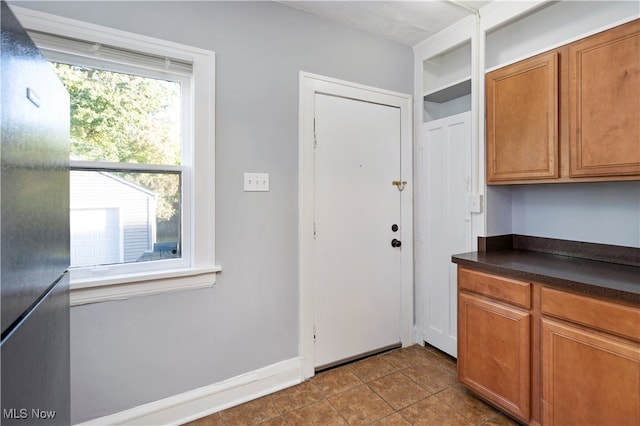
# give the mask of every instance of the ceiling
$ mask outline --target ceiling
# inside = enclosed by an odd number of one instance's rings
[[[441,0],[420,0],[406,1],[402,0],[380,1],[311,1],[301,0],[295,1],[275,0],[282,4],[365,31],[376,34],[405,45],[412,46],[467,16],[491,1],[485,1],[467,0],[463,1]]]

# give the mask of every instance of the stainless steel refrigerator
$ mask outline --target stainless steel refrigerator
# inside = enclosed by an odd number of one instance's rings
[[[70,348],[68,276],[66,272],[69,261],[69,98],[65,89],[17,20],[6,3],[1,1],[1,84],[0,219],[1,336],[0,358],[1,370],[0,388],[2,409],[0,420],[2,425],[20,424],[25,425],[70,424],[70,389],[69,360]]]

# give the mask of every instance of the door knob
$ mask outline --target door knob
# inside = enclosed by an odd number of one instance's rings
[[[400,247],[401,245],[401,241],[397,240],[398,239],[393,239],[391,242],[391,246],[395,248]]]

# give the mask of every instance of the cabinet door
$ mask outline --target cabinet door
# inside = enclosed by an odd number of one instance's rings
[[[458,380],[482,396],[526,422],[530,420],[530,383],[531,374],[530,351],[531,317],[529,313],[498,304],[461,291],[459,299],[458,350]]]
[[[640,425],[640,345],[544,319],[542,323],[542,367],[543,425]]]
[[[553,51],[498,69],[486,75],[486,127],[487,183],[505,183],[522,180],[559,178],[558,115],[558,53]]]
[[[570,99],[569,103],[570,115],[570,142],[571,146],[570,173],[571,177],[586,177],[640,175],[640,19],[632,22],[578,41],[569,45]]]

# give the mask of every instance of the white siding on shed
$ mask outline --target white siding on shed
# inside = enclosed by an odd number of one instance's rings
[[[71,233],[71,249],[70,253],[71,265],[76,266],[88,266],[100,264],[110,264],[122,262],[122,231],[120,215],[120,209],[115,207],[102,208],[72,209],[70,213]]]
[[[101,241],[95,241],[97,246],[108,241],[112,244],[118,244],[122,245],[117,250],[122,253],[122,262],[135,262],[144,252],[153,250],[153,244],[155,240],[155,215],[156,197],[155,193],[135,184],[126,181],[112,174],[105,172],[83,171],[72,171],[70,179],[70,209],[74,218],[73,212],[118,209],[120,213],[121,238],[105,238]],[[80,223],[75,223],[71,220],[71,249],[77,253],[77,258],[83,258],[85,263],[81,266],[86,266],[90,255],[87,251],[81,252],[80,244],[86,244],[87,236],[81,236]],[[97,253],[115,252],[116,247],[94,247],[86,250],[92,250]],[[94,264],[104,264],[104,260],[97,256]]]

